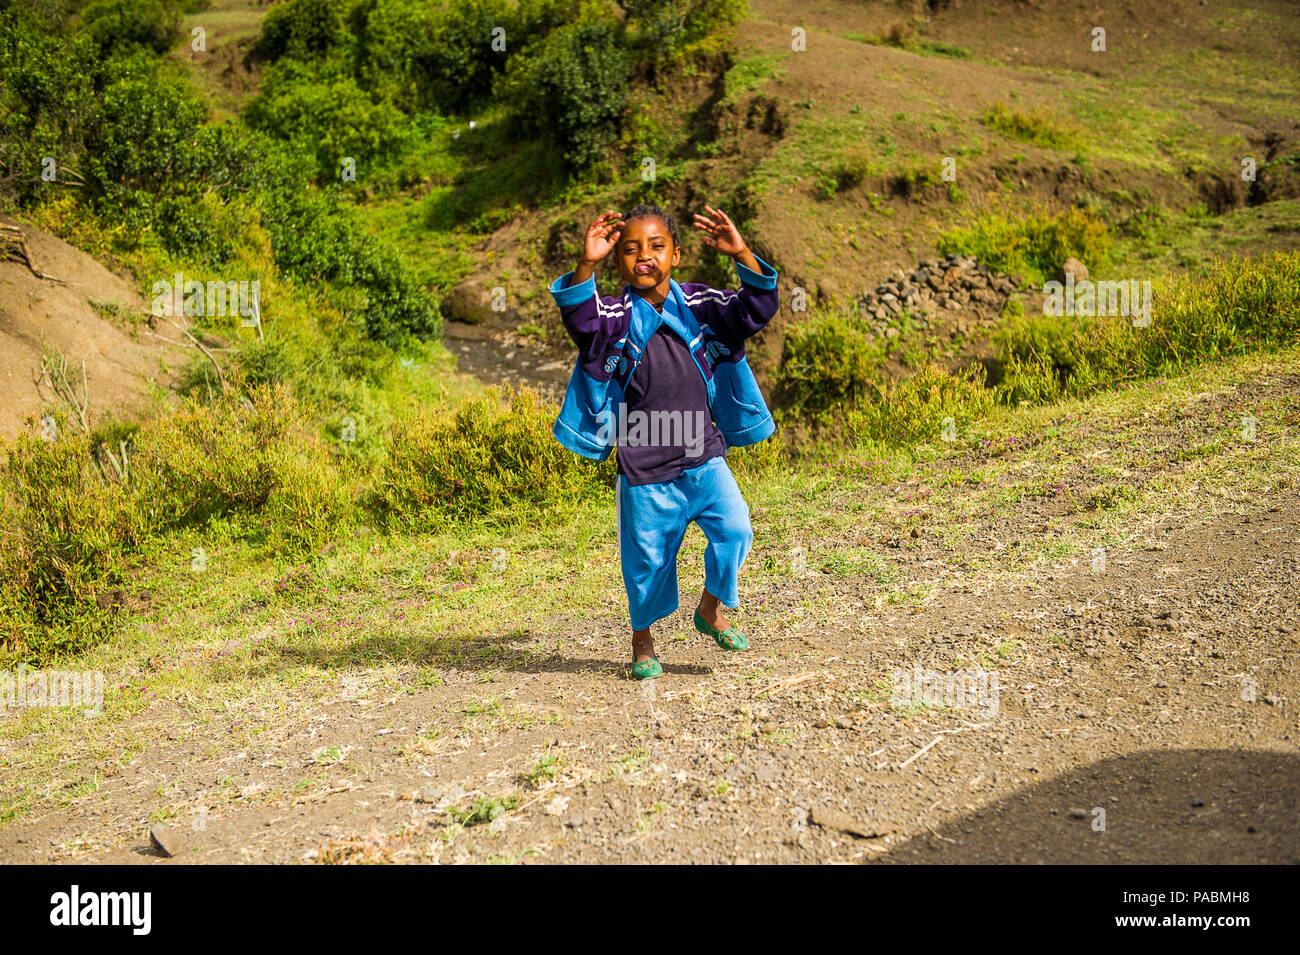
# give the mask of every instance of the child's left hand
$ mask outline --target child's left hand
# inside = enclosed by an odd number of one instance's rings
[[[725,255],[736,256],[746,252],[747,248],[736,227],[725,213],[705,205],[705,210],[709,213],[709,217],[694,213],[694,226],[706,232],[703,241]],[[717,217],[716,223],[712,217]]]

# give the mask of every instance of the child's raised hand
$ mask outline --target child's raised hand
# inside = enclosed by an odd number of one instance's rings
[[[586,233],[583,256],[585,261],[593,264],[602,261],[616,245],[623,226],[621,214],[613,211],[607,211],[596,218],[589,227]]]
[[[709,213],[708,217],[696,213],[694,225],[706,233],[702,241],[726,255],[734,256],[746,251],[746,246],[735,225],[724,212],[705,205],[705,210]]]

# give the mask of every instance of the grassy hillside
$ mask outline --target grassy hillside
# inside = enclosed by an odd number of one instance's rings
[[[936,806],[911,760],[884,763],[873,738],[851,768],[837,741],[806,735],[863,721],[905,753],[963,727],[947,708],[890,704],[890,667],[976,665],[1022,676],[1011,710],[1029,738],[1087,747],[1050,720],[1081,702],[1042,696],[1073,684],[1055,666],[1107,667],[1094,704],[1150,730],[1186,700],[1132,716],[1153,694],[1150,655],[1167,697],[1170,668],[1204,650],[1231,717],[1241,673],[1292,686],[1292,628],[1231,644],[1231,620],[1142,644],[1150,595],[1135,595],[1089,637],[1048,628],[1034,588],[1102,551],[1127,564],[1176,526],[1287,507],[1295,493],[1300,357],[1300,19],[1291,3],[1254,0],[1226,8],[1168,0],[1156,25],[1144,4],[1123,0],[1095,17],[1070,3],[703,0],[679,5],[548,0],[58,0],[37,6],[0,0],[0,210],[91,253],[151,300],[158,280],[258,281],[261,321],[94,303],[128,335],[163,334],[185,349],[177,411],[137,421],[66,395],[0,450],[0,663],[107,674],[101,717],[47,707],[0,715],[0,859],[24,854],[8,836],[27,825],[62,858],[123,848],[117,836],[44,831],[45,816],[101,808],[123,826],[175,822],[195,805],[241,824],[222,860],[249,859],[264,836],[295,852],[346,818],[385,818],[427,802],[438,826],[327,849],[326,861],[442,855],[511,861],[581,842],[570,831],[542,844],[478,824],[527,818],[558,826],[569,797],[626,785],[606,804],[629,854],[687,797],[659,786],[651,747],[677,745],[657,706],[700,725],[692,801],[724,801],[753,751],[826,755],[844,792],[880,783],[916,796],[902,830]],[[681,627],[657,633],[683,689],[641,699],[654,719],[625,728],[627,625],[611,498],[615,458],[597,465],[560,448],[550,432],[574,353],[545,286],[573,266],[592,215],[655,201],[686,223],[705,203],[728,210],[755,251],[780,270],[781,313],[747,348],[779,426],[776,439],[728,454],[756,528],[737,625],[773,637],[760,654],[714,665]],[[865,310],[860,296],[945,256],[1008,287],[996,300]],[[1119,315],[1045,315],[1043,289],[1074,257],[1096,278],[1152,283],[1150,324]],[[680,280],[735,287],[735,270],[686,229]],[[1034,756],[1007,732],[997,794],[1060,755]],[[702,583],[701,533],[692,527],[681,553],[684,588]],[[1259,537],[1261,554],[1275,541],[1281,583],[1249,605],[1288,601],[1285,539]],[[994,781],[955,767],[954,808]],[[1240,731],[1294,734],[1279,706]],[[45,282],[8,242],[2,267],[29,283]],[[770,841],[793,837],[784,802]],[[1030,591],[1013,612],[1002,607],[1013,585]],[[291,813],[311,838],[276,828]],[[322,728],[340,702],[351,716]],[[483,304],[500,287],[504,311]]]
[[[310,559],[358,526],[388,531],[554,517],[565,500],[598,494],[613,472],[580,463],[549,438],[550,411],[525,394],[494,412],[475,379],[456,374],[438,336],[445,320],[484,321],[464,306],[488,288],[504,288],[507,308],[486,321],[482,335],[508,335],[517,368],[549,361],[562,377],[572,355],[544,284],[573,263],[580,227],[594,210],[648,199],[686,216],[703,201],[729,208],[756,249],[782,271],[782,312],[750,349],[781,426],[780,440],[736,457],[797,466],[810,447],[906,449],[949,428],[972,429],[997,408],[1090,394],[1139,377],[1172,374],[1204,361],[1295,341],[1296,255],[1217,265],[1220,256],[1295,248],[1299,181],[1291,73],[1263,67],[1294,49],[1295,18],[1266,3],[1250,8],[1273,27],[1250,45],[1237,18],[1187,19],[1156,37],[1112,32],[1105,51],[1078,50],[1080,22],[1015,7],[1034,44],[1007,48],[996,5],[913,15],[898,4],[850,4],[805,18],[779,3],[698,3],[680,29],[666,34],[650,8],[591,8],[579,16],[555,3],[470,2],[435,9],[398,0],[292,0],[269,9],[235,0],[150,7],[123,0],[105,7],[68,3],[39,15],[5,7],[15,38],[4,59],[10,130],[38,143],[8,160],[11,166],[60,149],[71,178],[7,188],[9,208],[131,271],[143,292],[158,276],[260,280],[262,328],[226,316],[187,316],[198,342],[182,388],[193,402],[186,415],[137,424],[95,423],[79,435],[73,408],[50,409],[73,428],[63,444],[25,439],[10,449],[5,515],[16,533],[5,552],[10,657],[45,662],[119,632],[129,616],[130,575],[161,548],[204,537],[258,547],[271,559]],[[888,325],[862,321],[853,292],[937,252],[966,254],[1019,276],[1025,290],[976,326],[906,309]],[[1155,281],[1158,313],[1149,335],[1120,320],[1048,320],[1034,290],[1072,254],[1101,278]],[[730,266],[689,238],[680,277],[734,285]],[[59,99],[42,100],[36,82],[81,63],[85,75]],[[123,444],[135,464],[127,478],[105,471],[105,453]],[[498,50],[477,40],[498,22],[523,38]],[[597,35],[624,51],[616,67],[591,57]],[[140,117],[152,116],[151,151],[132,150]],[[1223,110],[1224,89],[1251,103],[1249,112]],[[809,312],[790,312],[796,287],[808,291]],[[1239,176],[1243,155],[1256,158],[1254,181]],[[44,495],[69,499],[53,520]]]

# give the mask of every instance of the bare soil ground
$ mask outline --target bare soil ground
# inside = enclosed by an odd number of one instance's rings
[[[185,843],[178,862],[499,861],[1300,863],[1300,661],[1295,607],[1300,606],[1300,361],[1261,359],[1231,384],[1210,374],[1171,399],[1145,401],[1141,389],[1053,423],[1059,432],[921,462],[906,483],[845,476],[817,492],[831,526],[807,531],[809,570],[750,578],[733,621],[750,635],[751,652],[727,655],[689,626],[701,538],[693,527],[684,547],[682,608],[655,629],[666,676],[646,685],[627,679],[628,637],[617,611],[563,615],[515,632],[509,620],[485,621],[475,642],[498,651],[438,667],[441,685],[387,684],[364,643],[336,653],[259,634],[227,641],[228,668],[207,651],[184,662],[227,680],[308,658],[338,676],[324,685],[286,686],[273,707],[212,714],[183,695],[149,704],[111,731],[108,758],[68,756],[57,774],[95,773],[95,787],[68,796],[55,787],[0,831],[0,862],[162,862],[146,832],[158,819]],[[891,701],[893,672],[979,666],[998,678],[997,708]],[[873,573],[832,573],[818,556],[855,548],[895,561],[898,588],[883,588]],[[755,565],[787,552],[768,532],[778,519],[761,488],[746,488],[756,525]],[[32,735],[3,741],[0,790],[42,743]],[[970,475],[993,465],[1033,492],[987,497]],[[1052,545],[1080,530],[1117,539],[1103,554]],[[402,636],[440,661],[456,637],[413,631]],[[1215,450],[1250,415],[1260,420],[1257,444]]]
[[[154,388],[164,401],[188,350],[168,343],[141,324],[133,334],[131,321],[112,319],[95,304],[139,311],[146,307],[133,286],[88,255],[43,230],[7,216],[0,216],[0,223],[20,228],[36,268],[59,281],[38,277],[23,261],[0,261],[0,415],[0,437],[11,438],[22,428],[25,416],[38,415],[48,407],[35,383],[44,341],[66,355],[68,375],[79,397],[83,392],[82,361],[86,362],[84,386],[89,405],[88,423],[94,428],[108,411],[120,418],[152,413]]]

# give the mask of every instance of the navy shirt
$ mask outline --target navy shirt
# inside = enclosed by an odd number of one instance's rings
[[[634,486],[668,481],[714,457],[726,455],[725,439],[713,420],[708,404],[707,386],[684,341],[667,324],[661,324],[647,344],[644,356],[627,387],[624,398],[627,421],[625,428],[629,439],[627,445],[619,444],[616,453],[617,469],[629,485]],[[645,422],[642,434],[638,436],[633,424],[638,416]],[[680,412],[680,425],[677,416],[657,415],[653,412]],[[662,314],[662,305],[655,308]]]

